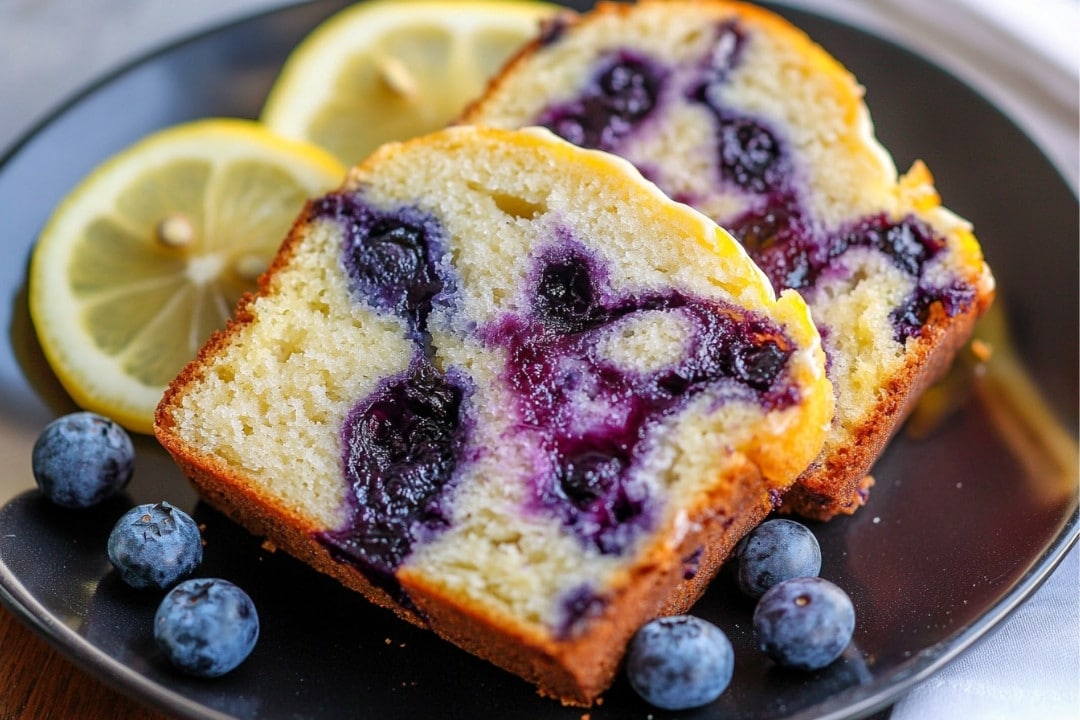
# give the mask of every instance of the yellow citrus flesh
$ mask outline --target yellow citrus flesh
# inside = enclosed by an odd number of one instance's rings
[[[562,10],[556,5],[518,0],[474,0],[463,2],[444,0],[378,0],[353,5],[322,22],[291,53],[270,92],[260,119],[281,135],[316,143],[334,154],[346,165],[357,164],[382,143],[421,135],[447,125],[482,91],[490,78],[516,50],[539,33],[541,22]]]
[[[346,170],[334,157],[315,146],[281,138],[252,120],[210,119],[174,126],[147,137],[106,161],[85,178],[54,211],[34,247],[29,274],[29,306],[32,320],[46,358],[65,389],[79,406],[111,417],[132,431],[151,433],[153,412],[166,386],[215,329],[224,327],[242,293],[254,288],[307,199],[339,185]]]

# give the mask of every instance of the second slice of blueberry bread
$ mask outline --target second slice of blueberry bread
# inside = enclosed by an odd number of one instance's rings
[[[994,282],[969,223],[942,207],[928,170],[921,162],[900,177],[889,154],[876,139],[860,85],[840,63],[782,17],[754,5],[722,0],[643,0],[635,4],[602,3],[588,15],[564,17],[515,58],[463,117],[462,122],[503,127],[544,126],[577,144],[615,153],[629,160],[669,195],[704,212],[740,240],[777,289],[795,289],[807,299],[822,336],[837,397],[836,420],[822,453],[783,500],[783,509],[821,520],[853,511],[865,501],[873,463],[922,390],[940,376],[993,298]]]
[[[730,236],[698,212],[668,199],[621,158],[576,147],[546,132],[454,128],[419,140],[386,146],[350,174],[342,189],[309,203],[255,295],[245,299],[227,330],[214,336],[170,387],[156,413],[156,433],[206,499],[252,531],[407,619],[537,684],[542,693],[586,705],[610,683],[630,635],[649,617],[690,604],[738,539],[761,520],[820,449],[834,407],[819,336],[798,293],[775,295],[764,275]]]

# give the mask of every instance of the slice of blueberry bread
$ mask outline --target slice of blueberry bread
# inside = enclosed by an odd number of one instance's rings
[[[822,453],[783,501],[783,509],[821,520],[853,511],[866,500],[871,466],[922,390],[940,375],[970,334],[974,321],[991,303],[995,284],[968,223],[942,207],[927,168],[919,162],[902,178],[875,137],[860,86],[838,62],[787,21],[754,5],[710,0],[689,2],[644,0],[636,5],[602,4],[589,15],[562,18],[512,61],[461,121],[503,127],[542,125],[577,144],[613,152],[631,161],[672,198],[688,203],[718,222],[740,240],[777,289],[795,289],[805,296],[821,333],[837,398],[836,420]]]
[[[247,528],[410,620],[538,684],[542,692],[570,703],[587,704],[609,683],[632,631],[663,609],[690,603],[740,536],[762,519],[821,448],[834,405],[819,338],[804,301],[793,291],[778,296],[738,243],[702,214],[670,200],[620,158],[576,147],[541,129],[510,131],[459,127],[375,152],[337,191],[309,203],[255,294],[242,301],[233,324],[213,338],[169,388],[156,414],[156,434],[208,500]]]

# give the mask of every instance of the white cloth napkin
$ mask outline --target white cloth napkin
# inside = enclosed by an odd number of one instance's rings
[[[1080,717],[1080,593],[1077,588],[1080,577],[1080,553],[1073,549],[1054,575],[993,634],[925,682],[913,689],[894,706],[890,720],[954,719],[1009,720],[1028,718],[1043,720],[1075,720]]]
[[[1080,3],[1076,0],[789,0],[787,4],[835,17],[912,48],[967,82],[1002,109],[1039,144],[1077,192],[1080,160]],[[996,631],[896,702],[890,720],[976,719],[981,720],[1080,720],[1080,550],[1074,548],[1049,580]]]
[[[1080,132],[1077,127],[1080,110],[1080,3],[1075,0],[778,0],[786,4],[816,11],[867,29],[910,48],[955,74],[996,104],[1046,151],[1075,192],[1080,185]]]

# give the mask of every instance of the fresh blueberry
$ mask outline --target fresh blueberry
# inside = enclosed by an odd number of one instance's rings
[[[136,506],[125,513],[116,523],[108,538],[107,549],[109,558],[124,582],[135,588],[164,589],[191,575],[202,562],[203,550],[199,528],[189,515],[165,502]]]
[[[672,616],[651,621],[642,627],[634,637],[628,649],[626,671],[631,685],[640,696],[654,706],[668,710],[680,710],[698,707],[712,702],[726,689],[731,680],[734,667],[734,655],[732,646],[726,635],[715,625],[694,616]]]
[[[121,427],[108,418],[89,412],[77,412],[56,419],[45,428],[35,443],[32,454],[32,469],[38,487],[53,502],[66,508],[84,508],[92,506],[113,495],[127,485],[134,471],[134,450],[130,437]]]
[[[201,677],[218,677],[232,670],[245,660],[254,648],[259,635],[259,621],[255,606],[250,597],[239,587],[226,580],[212,578],[188,580],[176,586],[165,596],[156,612],[154,622],[154,637],[157,645],[173,665],[184,672]]]
[[[741,591],[752,598],[760,598],[769,588],[783,581],[798,577],[817,576],[820,571],[822,558],[819,544],[813,533],[804,525],[788,519],[775,519],[764,522],[752,531],[740,542],[735,551],[736,572],[736,582]]]
[[[854,608],[848,595],[833,583],[818,577],[802,577],[785,581],[770,588],[760,599],[753,615],[754,631],[761,650],[782,665],[803,670],[813,670],[825,667],[838,658],[852,638],[855,624]]]

